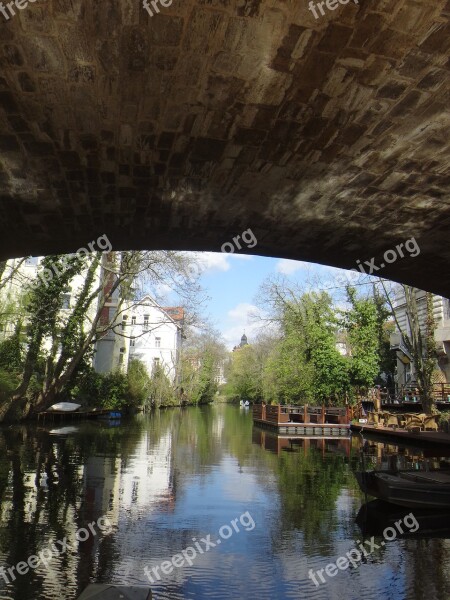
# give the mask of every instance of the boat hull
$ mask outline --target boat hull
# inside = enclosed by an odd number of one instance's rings
[[[450,474],[441,475],[440,471],[423,473],[417,472],[373,472],[356,473],[356,478],[363,492],[386,502],[407,508],[426,509],[434,508],[445,509],[450,509]],[[424,481],[426,476],[430,477],[428,481]],[[449,483],[444,483],[447,476]],[[439,477],[444,481],[437,481]],[[437,478],[433,482],[433,476]]]

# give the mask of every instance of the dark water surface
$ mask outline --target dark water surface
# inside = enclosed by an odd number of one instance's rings
[[[339,570],[316,587],[307,572],[323,569],[363,542],[363,533],[354,520],[366,500],[359,491],[352,472],[361,462],[361,438],[289,442],[252,428],[251,414],[233,406],[216,406],[165,411],[125,421],[119,427],[93,422],[44,427],[0,428],[0,568],[0,600],[74,600],[89,583],[149,584],[144,570],[163,565],[165,572],[151,585],[156,599],[337,599],[447,600],[450,596],[450,541],[442,531],[429,532],[436,524],[423,525],[422,535],[384,541],[378,534],[374,537],[377,547],[356,567]],[[420,452],[398,448],[370,442],[365,461],[413,465],[421,460]],[[174,560],[181,568],[165,562],[188,548],[189,566],[183,557]],[[370,514],[369,534],[374,523],[369,504],[360,514],[363,525]],[[23,564],[33,555],[47,557],[51,551],[54,557],[45,562],[31,559],[32,569]],[[402,518],[411,511],[399,508],[393,517]],[[446,516],[436,515],[444,527],[450,523]]]

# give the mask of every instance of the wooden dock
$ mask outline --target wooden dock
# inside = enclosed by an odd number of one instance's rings
[[[347,407],[315,407],[307,405],[301,406],[264,405],[254,404],[253,409],[253,422],[260,427],[282,434],[292,435],[329,437],[348,436],[350,431],[351,409]]]
[[[431,445],[450,446],[450,434],[441,432],[427,431],[422,431],[418,432],[408,431],[404,429],[380,426],[376,427],[372,425],[351,423],[351,432],[367,433],[375,437],[392,439],[392,441],[405,442],[411,442],[420,446],[426,445],[427,446]]]
[[[122,415],[121,411],[110,409],[92,409],[94,410],[74,411],[54,411],[48,410],[37,414],[38,422],[53,421],[51,422],[65,420],[69,421],[71,420],[94,419],[120,419]]]
[[[252,443],[255,444],[268,451],[278,455],[288,452],[301,451],[306,455],[311,450],[317,451],[321,452],[324,457],[326,453],[332,453],[350,457],[351,438],[349,435],[345,436],[336,436],[322,437],[317,435],[313,436],[303,436],[297,435],[291,436],[284,434],[278,434],[272,431],[263,430],[259,426],[255,425],[252,432]]]

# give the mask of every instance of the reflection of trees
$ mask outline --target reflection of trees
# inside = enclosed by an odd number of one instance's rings
[[[443,539],[425,539],[421,540],[407,540],[405,544],[406,553],[412,558],[406,561],[406,577],[408,584],[409,592],[408,597],[414,598],[415,600],[442,599],[450,597],[450,574],[447,568],[448,562],[446,562],[450,548],[450,544],[449,540]]]
[[[329,454],[325,461],[318,449],[311,449],[307,452],[295,453],[282,453],[278,458],[274,469],[280,493],[280,532],[276,539],[285,540],[295,528],[303,532],[305,542],[304,549],[310,553],[314,553],[323,549],[327,552],[339,524],[337,514],[335,510],[336,502],[343,488],[347,484],[348,478],[347,465],[343,456]]]

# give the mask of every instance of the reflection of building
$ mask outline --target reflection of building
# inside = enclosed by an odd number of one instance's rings
[[[225,361],[220,361],[216,367],[215,375],[214,379],[217,385],[221,385],[226,383],[225,370]]]
[[[440,378],[443,382],[450,381],[450,301],[440,296],[433,295],[433,313],[436,324],[435,337],[437,353],[436,377]],[[396,350],[397,362],[397,382],[399,386],[415,382],[415,375],[412,357],[405,344],[402,334],[397,327],[395,332],[390,337],[391,349]],[[396,293],[394,304],[395,316],[401,331],[409,335],[411,330],[403,286],[399,286]],[[425,334],[427,317],[426,298],[426,292],[416,289],[415,296],[417,307],[417,315],[421,332]]]
[[[131,457],[127,457],[126,466],[123,465],[120,457],[114,458],[106,456],[92,456],[88,458],[85,470],[84,486],[86,504],[91,507],[92,517],[97,518],[101,515],[106,516],[113,525],[118,525],[122,512],[129,518],[137,517],[142,514],[147,515],[156,510],[172,511],[174,507],[172,439],[170,431],[155,443],[149,431],[145,431],[142,436]]]

